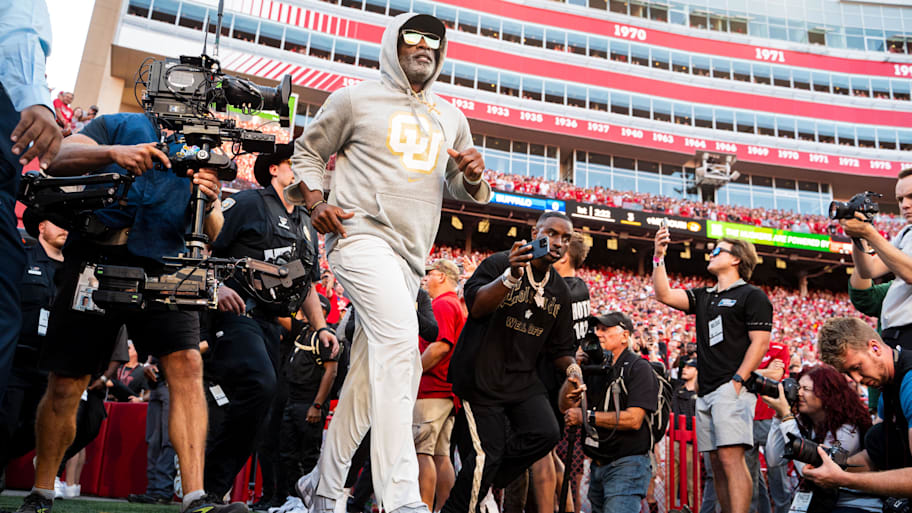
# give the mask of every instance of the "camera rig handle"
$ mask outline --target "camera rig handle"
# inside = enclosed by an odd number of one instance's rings
[[[200,148],[194,153],[182,154],[170,158],[172,165],[172,170],[180,176],[185,176],[188,170],[198,171],[203,168],[209,168],[217,171],[219,180],[226,181],[235,180],[237,173],[237,168],[235,162],[222,152],[212,152],[213,148],[219,147],[219,136],[218,127],[209,128],[202,126],[192,130],[187,127],[189,133],[184,133],[187,144],[192,144]],[[196,184],[193,184],[191,200],[191,232],[185,235],[186,244],[191,258],[200,258],[209,240],[204,230],[206,211],[206,206],[210,201]],[[165,143],[159,143],[158,148],[167,153],[169,149]]]

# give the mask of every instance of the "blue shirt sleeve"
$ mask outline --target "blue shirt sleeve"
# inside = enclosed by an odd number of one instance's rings
[[[904,377],[900,387],[900,402],[903,415],[907,421],[912,419],[912,372],[907,372]]]
[[[883,395],[880,395],[878,401],[877,412],[877,416],[881,419],[885,418],[884,417],[884,404]]]
[[[53,114],[54,110],[45,78],[46,59],[50,52],[51,42],[51,29],[48,11],[44,0],[19,1],[15,0],[0,0],[0,10],[3,14],[0,18],[0,83],[17,111],[21,111],[33,105],[45,105]]]

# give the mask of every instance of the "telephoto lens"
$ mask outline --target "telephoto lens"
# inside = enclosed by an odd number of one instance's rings
[[[818,467],[824,462],[817,451],[818,444],[810,440],[803,438],[792,433],[787,433],[788,440],[785,445],[784,457],[790,459],[798,461]],[[847,463],[848,453],[843,449],[836,447],[825,448],[825,450],[832,460],[843,469],[847,468]]]

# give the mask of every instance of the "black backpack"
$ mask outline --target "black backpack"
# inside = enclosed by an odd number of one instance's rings
[[[666,375],[664,365],[660,362],[649,362],[658,384],[657,409],[653,412],[647,412],[645,419],[650,430],[650,449],[663,438],[668,430],[673,392],[671,384]],[[625,372],[629,366],[623,365],[618,376],[608,387],[609,394],[616,384],[626,397],[627,391],[624,380]]]

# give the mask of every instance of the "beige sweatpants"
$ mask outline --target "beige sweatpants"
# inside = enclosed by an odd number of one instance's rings
[[[353,236],[339,241],[328,256],[331,269],[351,300],[357,314],[349,371],[327,433],[319,463],[321,478],[316,494],[336,500],[336,511],[345,511],[344,484],[353,455],[367,431],[371,429],[371,467],[375,495],[384,509],[390,513],[402,506],[422,503],[418,483],[418,466],[412,434],[412,416],[422,370],[419,351],[416,300],[420,279],[384,240],[370,236]]]

